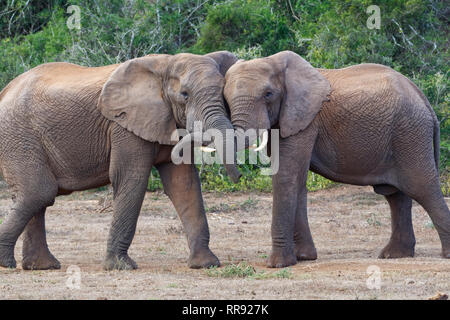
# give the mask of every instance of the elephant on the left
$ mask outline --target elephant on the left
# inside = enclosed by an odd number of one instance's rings
[[[170,137],[177,128],[193,128],[192,121],[202,121],[205,128],[233,128],[228,119],[222,96],[225,72],[238,59],[229,52],[221,51],[202,56],[190,54],[165,55],[156,54],[130,60],[120,64],[98,67],[84,67],[67,63],[47,63],[34,68],[11,81],[0,93],[0,172],[12,190],[14,203],[0,227],[0,266],[12,268],[16,266],[14,247],[19,236],[24,232],[22,269],[58,269],[61,265],[48,249],[45,228],[45,212],[47,207],[53,205],[56,196],[109,184],[113,186],[114,210],[104,263],[104,269],[134,269],[138,267],[127,253],[133,238],[152,166],[159,171],[165,192],[171,200],[182,222],[190,250],[189,265],[192,269],[219,265],[219,261],[209,248],[209,233],[197,170],[193,164],[174,165],[171,161],[171,149],[176,142]],[[226,171],[237,173],[236,167],[230,166]]]

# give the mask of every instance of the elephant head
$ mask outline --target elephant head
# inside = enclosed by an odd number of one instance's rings
[[[314,68],[306,61],[293,52],[284,51],[268,57],[237,63],[230,68],[226,74],[226,82],[224,90],[224,95],[229,105],[232,123],[238,134],[249,129],[258,129],[262,130],[279,127],[281,137],[286,138],[303,130],[312,122],[331,90],[329,82]],[[266,143],[268,139],[263,139]]]
[[[205,130],[212,129],[220,130],[226,138],[225,131],[233,128],[227,114],[223,98],[224,76],[229,67],[238,60],[234,55],[225,51],[220,51],[202,56],[184,53],[173,55],[156,54],[130,60],[118,66],[112,73],[102,89],[98,103],[98,107],[106,118],[116,122],[138,136],[146,140],[163,144],[175,144],[171,137],[176,128],[186,128],[190,133],[194,129],[194,121],[201,121]],[[188,133],[178,144],[173,152],[178,152],[184,146],[191,143],[197,135]],[[235,164],[226,165],[227,172],[235,182],[239,178],[240,174]],[[223,138],[224,145],[228,142]]]

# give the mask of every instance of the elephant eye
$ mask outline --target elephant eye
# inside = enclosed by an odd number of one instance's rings
[[[273,95],[274,94],[270,91],[267,91],[265,94],[264,98],[268,99],[272,97]]]
[[[189,96],[187,92],[186,91],[182,91],[181,94],[185,100],[188,100]]]

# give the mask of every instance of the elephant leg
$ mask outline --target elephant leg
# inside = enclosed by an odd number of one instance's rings
[[[436,179],[436,182],[423,187],[421,194],[416,196],[412,196],[428,213],[437,231],[441,241],[442,247],[442,256],[445,258],[450,259],[450,212],[441,191],[438,179]]]
[[[403,166],[398,169],[398,188],[409,197],[415,200],[426,210],[432,221],[437,231],[441,241],[443,257],[450,258],[450,211],[445,201],[440,187],[439,174],[433,157],[426,157],[433,154],[432,150],[420,148],[423,146],[430,145],[425,142],[418,140],[412,142],[406,142],[398,144],[405,149],[397,150],[399,162]],[[410,154],[409,150],[415,150],[415,154]]]
[[[272,150],[272,157],[280,157],[279,158],[279,171],[272,178],[273,192],[272,225],[271,229],[272,237],[272,252],[268,260],[268,267],[274,267],[278,268],[296,264],[297,260],[294,243],[294,238],[301,248],[300,243],[307,244],[302,240],[310,237],[309,226],[306,230],[307,221],[306,214],[306,181],[309,168],[312,151],[317,133],[317,129],[313,124],[305,130],[296,135],[284,139],[280,139],[279,152]],[[272,161],[276,161],[276,158],[272,158]],[[297,218],[296,212],[300,213]]]
[[[22,253],[23,256],[22,265],[23,270],[36,270],[59,269],[61,268],[59,261],[55,258],[49,250],[46,239],[45,222],[45,209],[43,209],[35,215],[28,223],[25,229],[24,234]]]
[[[218,258],[213,254],[209,248],[209,242],[210,236],[203,201],[200,182],[197,170],[194,165],[186,164],[175,165],[172,163],[164,163],[157,166],[164,188],[165,192],[171,200],[181,220],[187,236],[188,243],[190,250],[190,255],[188,264],[190,268],[206,268],[220,265]]]
[[[137,265],[128,255],[128,250],[134,236],[139,215],[145,194],[152,165],[157,155],[159,145],[145,141],[129,132],[124,129],[116,127],[112,134],[111,143],[110,178],[113,188],[113,208],[114,212],[107,245],[106,257],[103,265],[105,270],[110,270],[114,269],[123,270],[137,269]]]
[[[56,181],[49,169],[38,165],[39,163],[36,159],[36,163],[30,164],[14,172],[5,170],[5,177],[9,180],[14,180],[14,203],[8,215],[0,226],[0,266],[12,268],[16,268],[16,262],[14,258],[14,248],[18,238],[33,217],[45,211],[46,207],[53,205],[58,189]],[[40,229],[37,234],[32,236],[39,236]],[[34,231],[30,229],[30,232]]]
[[[384,247],[379,255],[379,258],[391,258],[414,257],[415,238],[412,221],[411,209],[412,207],[412,199],[400,191],[399,191],[389,195],[385,195],[390,207],[391,213],[391,225],[392,233],[388,244]]]
[[[317,252],[314,244],[309,226],[307,214],[307,191],[306,187],[301,189],[295,218],[294,242],[295,248],[295,253],[298,260],[317,260]]]

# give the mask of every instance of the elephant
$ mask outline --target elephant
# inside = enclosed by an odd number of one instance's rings
[[[438,167],[439,159],[439,122],[427,98],[408,78],[386,66],[372,63],[355,65],[340,69],[317,69],[293,51],[283,51],[268,57],[236,62],[226,73],[224,95],[229,107],[231,120],[237,136],[242,135],[250,129],[270,130],[271,134],[277,128],[279,136],[279,148],[277,154],[270,150],[272,159],[278,158],[278,172],[272,176],[273,200],[271,233],[272,237],[272,251],[267,263],[269,267],[284,267],[295,264],[301,260],[317,260],[317,253],[308,224],[306,180],[308,169],[336,182],[365,186],[373,186],[375,192],[384,196],[389,204],[392,224],[392,233],[388,243],[379,254],[379,258],[396,258],[414,256],[415,242],[411,213],[412,199],[416,200],[428,213],[440,237],[443,257],[450,258],[450,213],[440,188]]]
[[[0,172],[12,190],[14,204],[0,227],[0,267],[16,268],[14,249],[18,237],[24,232],[22,269],[59,269],[61,265],[48,249],[45,227],[45,209],[53,204],[57,196],[111,184],[113,189],[113,216],[103,265],[104,269],[137,269],[137,264],[127,254],[133,238],[151,170],[154,165],[159,172],[165,192],[172,202],[182,222],[187,237],[190,253],[188,264],[191,268],[217,266],[221,263],[209,248],[209,232],[197,169],[193,164],[175,165],[171,160],[171,150],[176,142],[171,137],[176,128],[192,128],[193,121],[202,121],[205,127],[219,129],[232,128],[223,100],[224,73],[238,59],[226,50],[203,55],[184,53],[174,55],[154,54],[129,60],[123,63],[99,67],[84,67],[69,63],[57,62],[40,65],[20,75],[9,83],[0,93]],[[227,170],[238,172],[235,165],[229,165]]]

